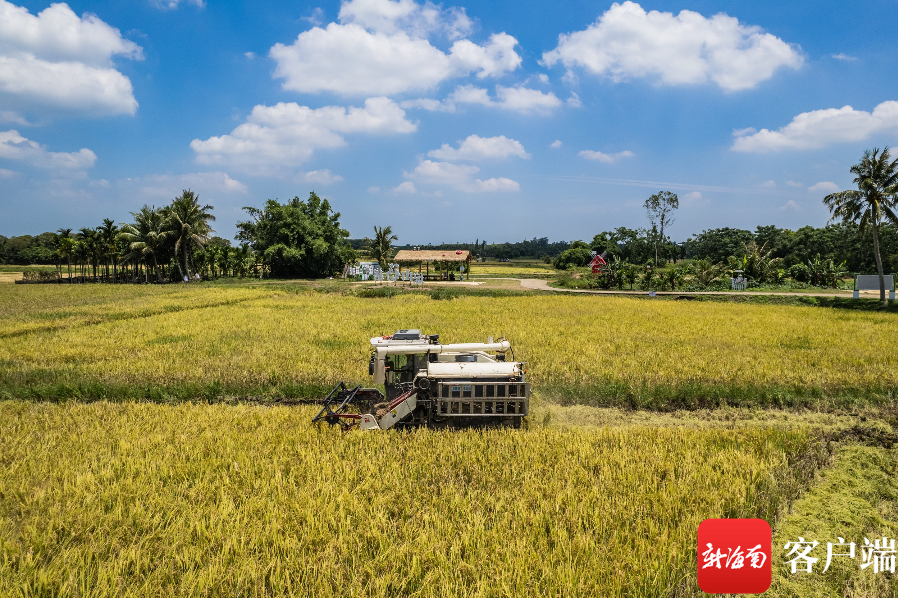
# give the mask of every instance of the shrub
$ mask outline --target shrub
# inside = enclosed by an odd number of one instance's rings
[[[591,262],[592,258],[589,248],[572,248],[562,252],[553,263],[554,267],[560,270],[566,270],[572,267],[585,267]]]

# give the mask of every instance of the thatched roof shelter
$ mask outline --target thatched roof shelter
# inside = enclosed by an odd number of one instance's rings
[[[472,258],[470,252],[466,250],[400,250],[392,260],[400,264],[404,264],[426,262],[470,262]]]
[[[400,250],[391,261],[406,265],[418,265],[418,271],[427,279],[431,279],[430,264],[435,262],[441,274],[434,273],[437,277],[446,280],[455,280],[455,271],[459,266],[449,267],[449,263],[465,263],[465,277],[470,276],[470,270],[472,255],[468,250]],[[421,273],[423,264],[425,271]]]

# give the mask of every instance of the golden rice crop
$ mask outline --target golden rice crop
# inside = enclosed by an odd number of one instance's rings
[[[848,397],[849,402],[896,396],[896,315],[810,307],[696,302],[654,301],[621,297],[543,296],[490,297],[466,296],[440,302],[423,295],[369,298],[309,293],[300,295],[263,288],[222,288],[197,286],[194,290],[135,297],[131,292],[103,303],[64,306],[62,301],[4,322],[5,338],[0,334],[0,392],[8,397],[134,397],[242,395],[315,395],[339,381],[366,382],[368,338],[411,327],[440,335],[443,342],[477,341],[504,336],[512,340],[516,359],[528,362],[528,376],[539,394],[590,402],[661,406],[673,403],[685,407],[718,402],[776,404],[782,399]]]
[[[802,431],[652,429],[641,427],[579,431],[539,430],[346,434],[310,426],[311,408],[179,404],[175,406],[128,403],[55,404],[0,401],[0,595],[150,595],[571,596],[699,594],[695,584],[695,530],[708,517],[763,517],[769,519],[797,490],[797,460],[811,451],[810,438]]]
[[[161,313],[236,303],[258,295],[259,291],[251,287],[186,286],[86,285],[24,285],[11,287],[0,287],[0,338],[20,335],[24,333],[95,324],[108,321],[146,317]]]

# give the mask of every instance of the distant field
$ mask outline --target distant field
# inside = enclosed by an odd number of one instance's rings
[[[516,274],[542,274],[551,275],[557,272],[549,264],[545,268],[537,266],[518,266],[513,264],[505,265],[483,265],[473,264],[471,271],[473,277],[477,278],[478,275],[501,275],[512,276]]]
[[[52,272],[57,270],[57,267],[53,265],[16,265],[0,264],[0,273],[7,272],[21,272],[24,270],[35,270],[48,271]],[[65,266],[63,268],[63,272],[67,274],[67,270]],[[76,273],[73,267],[73,277]]]
[[[22,279],[22,274],[24,270],[37,270],[45,272],[54,272],[57,270],[55,266],[51,265],[0,265],[0,283],[12,283],[16,280]]]
[[[819,462],[813,439],[804,431],[655,429],[642,427],[580,431],[557,430],[343,434],[309,425],[312,408],[180,404],[46,404],[12,401],[0,403],[0,594],[32,596],[249,596],[651,596],[696,595],[695,530],[707,517],[774,517],[802,488]]]
[[[402,295],[391,298],[367,298],[318,293],[299,286],[31,286],[4,286],[0,304],[0,397],[75,398],[120,398],[315,397],[340,380],[365,383],[369,338],[409,326],[440,334],[443,341],[469,341],[504,336],[512,340],[516,359],[528,362],[528,376],[539,396],[565,402],[665,409],[707,407],[719,405],[841,407],[896,400],[897,326],[895,314],[806,307],[698,302],[650,301],[621,297],[514,296],[510,297],[464,296],[442,302],[425,295]]]

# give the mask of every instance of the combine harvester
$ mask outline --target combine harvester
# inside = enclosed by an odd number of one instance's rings
[[[399,330],[393,335],[372,338],[369,375],[374,377],[374,385],[384,385],[386,396],[376,388],[349,387],[340,382],[323,401],[324,406],[312,421],[338,425],[345,430],[358,426],[363,430],[381,430],[421,426],[458,428],[500,426],[519,428],[529,409],[530,384],[525,381],[524,363],[506,360],[507,353],[511,354],[511,344],[505,338],[493,343],[492,337],[485,343],[440,344],[438,335],[425,336],[417,329]]]

